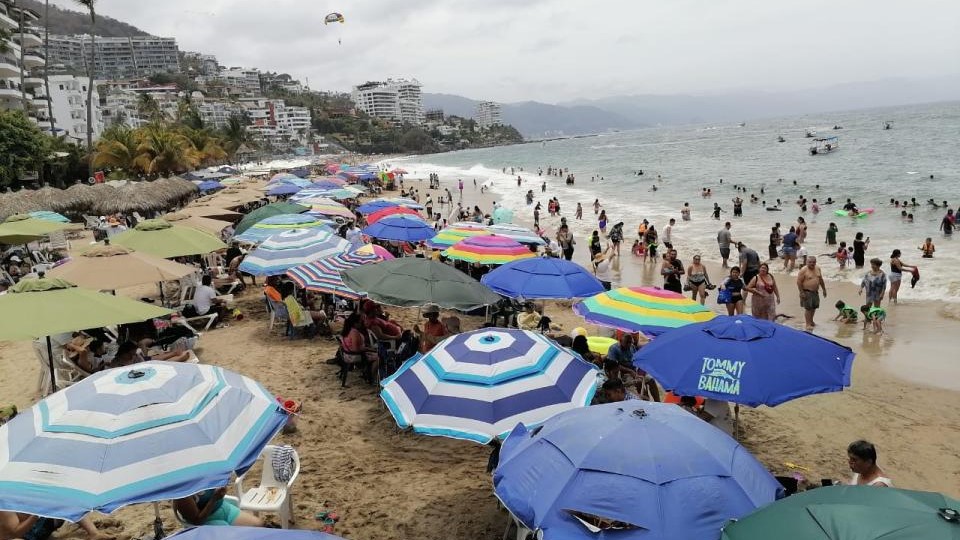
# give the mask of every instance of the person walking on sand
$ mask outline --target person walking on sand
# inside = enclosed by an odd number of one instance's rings
[[[576,207],[575,218],[576,219],[582,219],[583,211],[582,206],[580,202],[578,202]]]
[[[780,302],[780,294],[774,276],[769,273],[769,266],[766,262],[759,265],[759,273],[752,280],[748,282],[745,290],[752,294],[751,301],[751,315],[756,318],[775,322],[776,318],[776,307]]]
[[[798,273],[797,282],[801,305],[804,310],[805,320],[805,330],[812,331],[815,326],[814,315],[820,304],[820,297],[818,294],[818,289],[822,289],[823,297],[827,298],[827,290],[820,270],[816,265],[816,257],[812,256],[806,258],[805,264]]]
[[[722,268],[728,268],[728,261],[730,254],[730,244],[733,242],[730,230],[731,226],[731,222],[726,222],[723,228],[717,233],[717,240],[720,253],[722,260]]]

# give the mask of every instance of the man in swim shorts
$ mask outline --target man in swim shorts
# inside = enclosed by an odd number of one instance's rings
[[[818,294],[818,289],[822,289],[823,297],[827,297],[827,292],[821,272],[816,266],[816,257],[807,257],[805,264],[799,271],[797,281],[801,304],[805,312],[805,323],[807,331],[812,331],[815,326],[814,315],[820,304],[820,298]]]
[[[730,231],[731,227],[731,222],[726,222],[723,229],[718,232],[717,239],[722,261],[722,268],[728,268],[728,261],[730,254],[730,245],[733,241]]]

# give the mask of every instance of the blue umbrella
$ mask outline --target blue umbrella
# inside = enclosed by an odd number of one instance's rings
[[[588,539],[606,538],[647,540],[676,539],[718,540],[726,520],[740,518],[783,495],[782,487],[754,456],[726,434],[675,405],[632,400],[565,411],[546,421],[541,428],[530,431],[519,425],[503,443],[498,466],[494,474],[495,494],[528,529],[543,531],[543,538]],[[618,522],[625,530],[607,530],[598,534],[587,528],[593,517],[607,522],[599,527],[603,531],[610,522]]]
[[[499,294],[512,298],[541,299],[580,298],[587,297],[604,292],[604,286],[594,275],[578,264],[563,259],[538,257],[514,261],[500,266],[482,277],[481,282]]]
[[[151,362],[99,372],[44,399],[0,428],[0,509],[76,521],[94,509],[106,514],[126,505],[180,498],[205,490],[226,485],[234,473],[242,474],[254,463],[263,448],[288,419],[274,397],[255,381],[213,365]]]
[[[311,187],[307,187],[290,199],[296,201],[309,198],[324,197],[336,199],[355,199],[363,192],[359,189],[351,187],[346,187],[342,186],[335,188],[320,188],[314,187],[310,184]]]
[[[222,189],[225,187],[217,181],[211,180],[207,180],[200,182],[197,186],[200,191],[212,191]]]
[[[588,405],[594,394],[597,382],[597,369],[571,351],[560,347],[540,334],[527,331],[490,328],[459,334],[440,342],[427,355],[419,355],[402,366],[398,372],[383,381],[381,396],[400,427],[413,429],[419,433],[471,440],[484,444],[495,438],[504,436],[519,423],[534,427],[559,412]]]
[[[291,195],[300,192],[303,188],[294,184],[284,182],[280,182],[266,192],[267,196],[276,196]]]
[[[203,526],[186,529],[168,538],[179,540],[339,540],[343,538],[325,533],[307,530],[258,528],[254,527],[236,527]]]
[[[785,326],[747,316],[719,316],[709,321],[671,330],[642,348],[634,357],[634,364],[647,372],[668,390],[680,395],[703,396],[753,406],[763,404],[774,406],[796,398],[812,394],[840,391],[850,385],[852,366],[855,355],[851,349],[821,337]]]
[[[312,186],[321,189],[339,189],[344,186],[340,183],[328,180],[321,179],[313,182]]]
[[[397,214],[382,218],[362,230],[363,234],[377,239],[410,242],[417,242],[429,239],[437,234],[435,229],[421,218],[407,214]]]
[[[383,199],[378,199],[366,203],[358,207],[356,210],[363,214],[371,214],[383,209],[391,207],[400,206],[399,203],[390,201]]]

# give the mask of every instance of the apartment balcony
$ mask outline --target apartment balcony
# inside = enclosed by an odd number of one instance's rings
[[[37,51],[26,51],[23,58],[25,68],[29,69],[38,67],[42,67],[45,63],[45,58],[43,54]]]
[[[0,27],[8,29],[14,29],[19,28],[19,23],[11,17],[4,9],[0,9]]]
[[[19,77],[21,71],[19,62],[14,58],[4,55],[0,55],[0,77]]]
[[[36,88],[44,86],[44,79],[41,77],[27,76],[24,80],[24,86],[28,88]]]
[[[41,47],[43,44],[43,40],[38,30],[30,28],[25,28],[23,32],[23,37],[21,45],[29,49],[30,48]],[[11,32],[13,39],[19,43],[21,40],[21,34],[19,28]]]

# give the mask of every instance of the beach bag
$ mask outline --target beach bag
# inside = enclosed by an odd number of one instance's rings
[[[292,476],[294,467],[293,458],[293,449],[290,445],[285,445],[274,450],[271,462],[273,469],[275,481],[285,483],[289,481]]]
[[[732,292],[728,289],[724,288],[719,290],[718,294],[717,299],[718,304],[726,304],[732,302]]]

